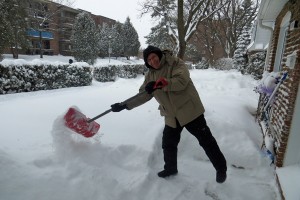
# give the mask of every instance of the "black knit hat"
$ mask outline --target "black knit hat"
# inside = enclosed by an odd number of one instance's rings
[[[159,60],[161,60],[162,56],[162,51],[157,47],[156,47],[149,45],[143,52],[144,61],[146,66],[149,68],[152,67],[148,64],[147,59],[149,55],[149,54],[154,53],[159,57]]]

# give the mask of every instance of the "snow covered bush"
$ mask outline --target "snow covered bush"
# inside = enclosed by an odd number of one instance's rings
[[[122,66],[118,68],[117,73],[118,77],[123,78],[136,78],[138,73],[139,73],[139,66],[141,65],[122,65]]]
[[[208,69],[209,67],[209,63],[204,59],[198,63],[194,65],[196,69]]]
[[[195,67],[195,65],[191,62],[187,62],[186,60],[185,64],[189,70],[196,68]]]
[[[266,52],[258,52],[249,56],[249,63],[245,71],[246,74],[250,74],[251,75],[256,79],[261,79],[264,71],[264,66],[265,62]]]
[[[117,77],[124,78],[136,78],[138,74],[144,74],[144,73],[146,70],[144,65],[113,65],[109,66],[98,66],[94,67],[93,75],[94,79],[100,82],[102,82],[115,81]]]
[[[233,59],[231,58],[221,58],[217,60],[216,60],[212,66],[212,68],[222,70],[229,70],[233,69]]]
[[[92,81],[92,75],[91,68],[87,64],[82,66],[79,63],[70,65],[66,64],[51,65],[39,63],[40,64],[30,64],[30,62],[22,64],[14,64],[6,65],[0,64],[0,94],[4,94],[24,92],[43,90],[47,90],[70,87],[74,87],[91,85]]]
[[[115,66],[108,66],[106,67],[95,67],[93,71],[93,75],[94,79],[100,82],[104,82],[115,81],[117,76],[116,77],[116,73],[117,67]]]

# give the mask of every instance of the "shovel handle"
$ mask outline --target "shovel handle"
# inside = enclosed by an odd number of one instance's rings
[[[123,105],[132,100],[140,96],[143,96],[141,95],[148,93],[145,91],[143,91],[129,98],[122,102],[121,101],[121,105],[122,103]]]
[[[107,110],[104,112],[86,121],[89,123],[90,123],[99,118],[107,114],[112,111],[112,109],[108,109],[110,110]]]
[[[111,112],[112,110],[113,109],[108,109],[110,110],[107,110],[104,112],[86,121],[89,123],[90,123],[95,120]],[[124,105],[125,104],[129,101],[130,101],[148,92],[144,91],[142,92],[141,92],[129,98],[122,102],[120,103]]]

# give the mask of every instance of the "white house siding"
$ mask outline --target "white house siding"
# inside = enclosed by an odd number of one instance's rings
[[[286,155],[284,159],[283,166],[283,167],[286,166],[290,165],[299,164],[300,166],[300,150],[299,146],[300,136],[300,83],[299,83],[296,101],[295,106],[294,113],[292,121],[290,133],[289,137],[286,151]],[[298,148],[298,152],[297,150]]]

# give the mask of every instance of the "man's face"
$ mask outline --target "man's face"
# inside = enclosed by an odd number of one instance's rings
[[[160,61],[158,55],[154,53],[150,53],[147,59],[148,64],[155,69],[159,69],[160,65]]]

